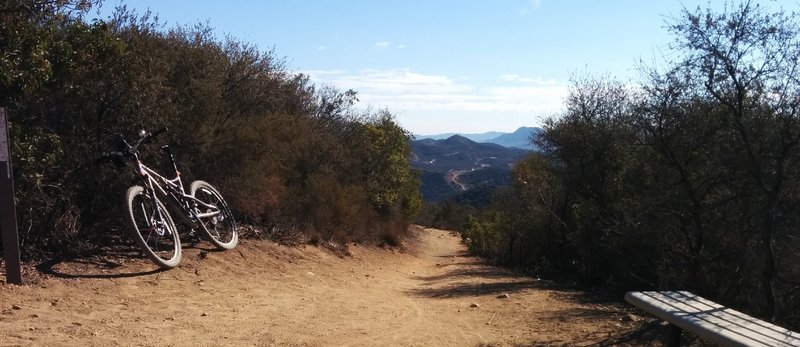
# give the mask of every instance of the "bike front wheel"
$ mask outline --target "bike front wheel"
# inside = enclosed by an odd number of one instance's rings
[[[190,194],[197,200],[196,213],[201,228],[213,244],[220,249],[226,250],[234,248],[238,243],[238,233],[233,215],[229,207],[218,191],[208,183],[203,181],[193,181],[190,187]]]
[[[142,249],[146,256],[158,265],[164,268],[173,268],[179,264],[182,256],[180,240],[174,223],[165,206],[157,197],[152,197],[140,186],[134,186],[129,188],[126,194],[126,199],[134,240]]]

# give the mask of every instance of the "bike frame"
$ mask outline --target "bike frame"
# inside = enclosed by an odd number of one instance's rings
[[[190,224],[195,224],[199,223],[200,219],[218,215],[222,212],[219,207],[205,203],[186,193],[181,180],[180,173],[177,168],[174,158],[170,152],[170,157],[175,173],[175,178],[169,179],[158,173],[141,162],[138,153],[134,152],[133,154],[135,161],[134,169],[136,170],[136,174],[141,178],[145,189],[149,194],[151,199],[156,200],[156,192],[169,197],[168,201],[176,211],[180,211],[181,218],[186,222]],[[196,213],[195,205],[213,210],[212,212]]]

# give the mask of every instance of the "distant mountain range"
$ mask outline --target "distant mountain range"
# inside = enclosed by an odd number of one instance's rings
[[[509,144],[514,144],[519,146],[506,146],[488,141],[477,142],[463,135],[452,135],[443,139],[436,139],[439,135],[411,141],[412,152],[411,165],[422,171],[422,193],[425,200],[431,202],[441,202],[450,199],[466,199],[479,204],[488,203],[492,191],[498,187],[510,184],[510,171],[515,163],[532,152],[531,145],[526,146],[520,142],[541,130],[537,128],[522,128],[511,134],[495,133],[488,140]],[[491,133],[469,135],[481,137]]]
[[[531,138],[537,136],[543,129],[536,127],[521,127],[512,133],[507,133],[494,131],[490,132],[469,134],[455,133],[450,133],[431,135],[414,135],[416,140],[422,140],[426,139],[439,140],[447,139],[455,135],[461,136],[479,143],[491,143],[498,144],[502,146],[533,150],[537,149],[531,143]]]
[[[442,140],[457,135],[465,137],[473,141],[478,142],[490,142],[489,140],[508,133],[494,131],[489,132],[481,133],[449,133],[430,135],[415,135],[415,138],[419,140],[426,139]]]

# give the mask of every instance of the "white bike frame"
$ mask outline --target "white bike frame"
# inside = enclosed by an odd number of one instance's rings
[[[186,193],[181,181],[180,172],[176,170],[176,177],[173,179],[168,179],[142,163],[137,154],[134,154],[135,158],[137,174],[142,178],[147,190],[155,193],[160,191],[160,195],[170,197],[169,201],[175,204],[174,209],[178,209],[182,210],[181,216],[191,223],[197,223],[202,218],[217,216],[221,213],[221,208],[214,205],[211,205],[197,199],[193,196]],[[212,212],[198,213],[191,206],[192,203],[212,210]],[[157,191],[154,187],[158,187]]]

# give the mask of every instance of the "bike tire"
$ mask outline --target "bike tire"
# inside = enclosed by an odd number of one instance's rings
[[[222,197],[218,190],[207,182],[198,180],[191,183],[190,188],[190,194],[195,198],[207,204],[219,207],[220,214],[216,216],[204,218],[200,218],[200,227],[212,243],[218,248],[224,250],[233,249],[238,243],[238,232],[235,220],[229,206]],[[202,207],[195,207],[201,209],[196,212],[213,212],[210,210],[202,210]]]
[[[141,248],[145,255],[162,268],[174,268],[180,263],[182,255],[181,243],[178,234],[177,229],[171,216],[162,202],[156,196],[154,204],[142,186],[131,186],[126,193],[126,203],[129,214],[129,220],[134,240]],[[160,210],[160,219],[156,209]]]

